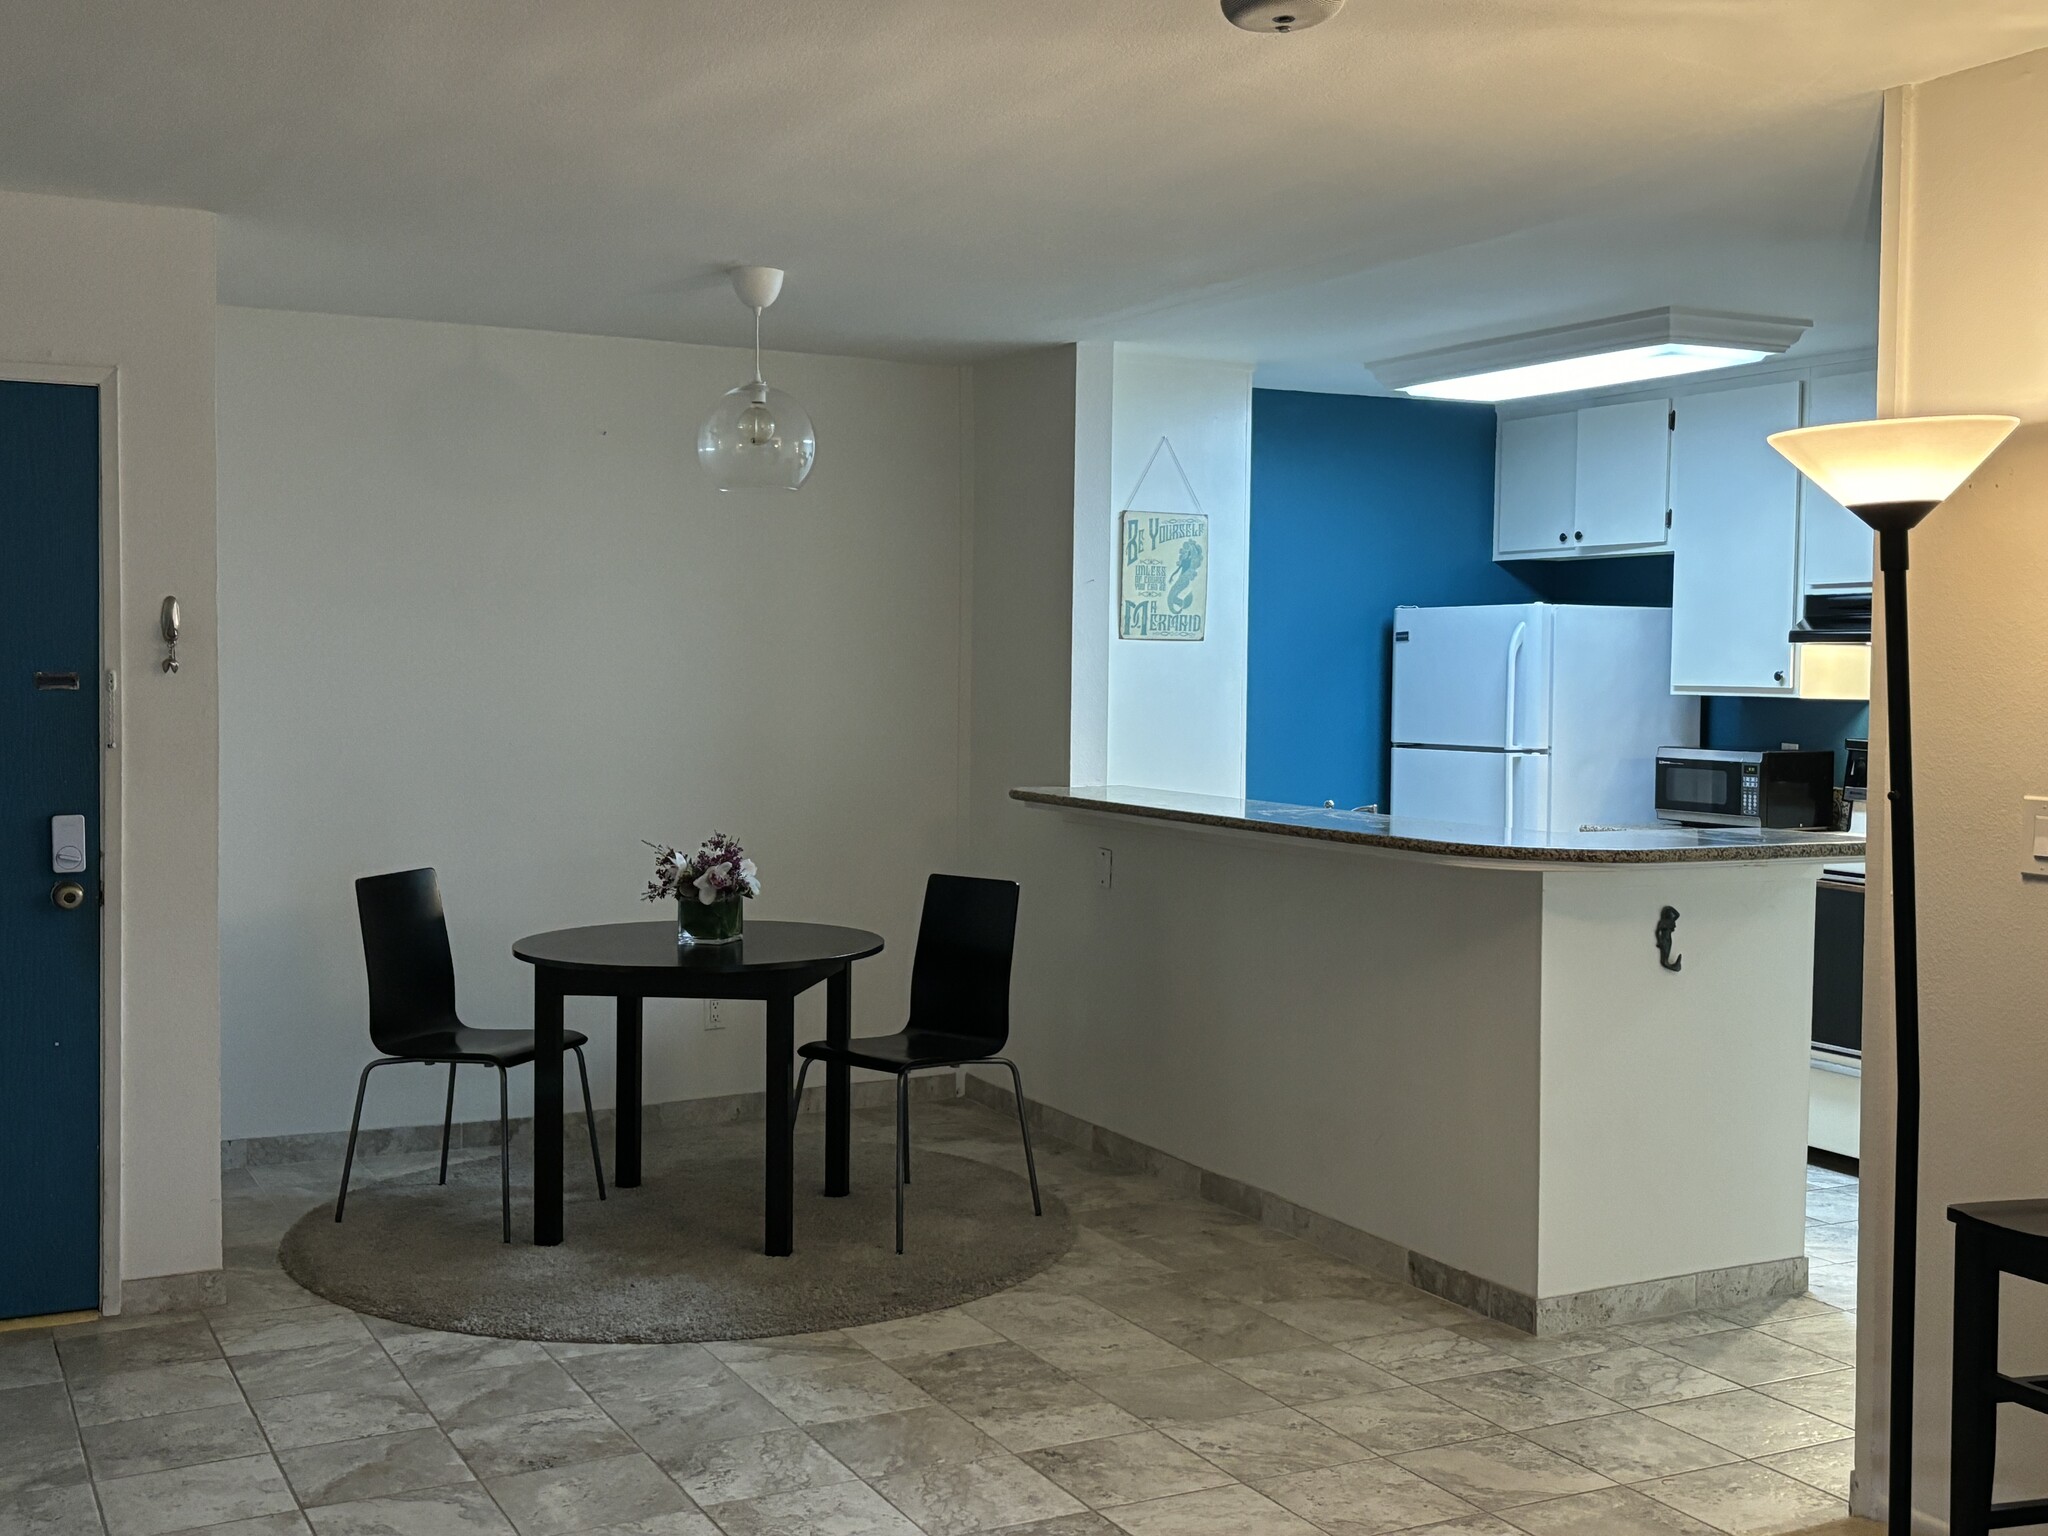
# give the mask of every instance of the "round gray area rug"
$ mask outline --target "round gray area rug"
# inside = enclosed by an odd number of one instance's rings
[[[571,1149],[566,1161],[565,1241],[556,1248],[534,1248],[522,1191],[514,1184],[514,1243],[502,1243],[496,1158],[451,1171],[447,1187],[428,1174],[351,1189],[344,1223],[335,1223],[330,1202],[302,1216],[282,1241],[279,1261],[293,1280],[331,1301],[379,1317],[437,1330],[545,1341],[666,1343],[753,1338],[859,1325],[943,1309],[1011,1286],[1049,1267],[1073,1245],[1073,1219],[1049,1192],[1036,1218],[1024,1177],[994,1166],[934,1151],[916,1151],[907,1199],[906,1253],[893,1252],[893,1190],[887,1158],[855,1157],[854,1194],[835,1200],[819,1195],[820,1179],[800,1158],[793,1257],[772,1259],[761,1252],[763,1171],[759,1152],[647,1169],[644,1183],[599,1203]]]

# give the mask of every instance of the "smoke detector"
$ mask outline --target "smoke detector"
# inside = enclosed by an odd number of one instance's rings
[[[1248,32],[1287,33],[1307,29],[1330,19],[1342,8],[1344,0],[1222,0],[1222,12],[1232,24]]]

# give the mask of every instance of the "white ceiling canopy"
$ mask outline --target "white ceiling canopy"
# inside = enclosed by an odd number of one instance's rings
[[[1874,303],[1874,167],[1880,90],[2048,44],[2048,6],[2025,0],[1360,0],[1315,29],[1284,36],[1235,29],[1205,0],[293,0],[0,0],[0,187],[202,207],[221,213],[221,289],[227,302],[740,344],[750,322],[730,301],[725,269],[771,256],[805,276],[776,314],[778,344],[803,350],[954,359],[1078,337],[1127,339],[1363,378],[1358,360],[1666,303],[1814,318],[1802,350],[1868,342]]]

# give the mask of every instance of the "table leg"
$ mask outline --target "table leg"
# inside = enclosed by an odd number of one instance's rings
[[[534,1015],[536,1046],[534,1066],[534,1243],[546,1246],[561,1244],[563,1234],[563,1057],[564,997],[559,980],[545,967],[536,967]]]
[[[765,1231],[764,1252],[771,1256],[789,1256],[793,1251],[793,1151],[791,1118],[792,1062],[794,1051],[794,997],[786,994],[765,1000],[767,1021],[765,1053],[766,1123],[764,1218]]]
[[[643,1001],[639,996],[617,998],[614,1186],[622,1188],[638,1187],[641,1182],[642,1125],[643,1103],[642,1036]]]
[[[828,1061],[826,1069],[825,1195],[842,1198],[850,1192],[850,1069],[841,1061]],[[826,979],[827,1043],[844,1049],[851,1035],[851,965],[844,966]]]

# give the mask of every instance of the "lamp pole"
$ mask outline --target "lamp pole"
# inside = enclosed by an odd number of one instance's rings
[[[1910,652],[1907,589],[1909,531],[1938,503],[1905,502],[1850,509],[1876,530],[1884,603],[1889,829],[1887,864],[1891,884],[1895,1029],[1895,1105],[1888,1496],[1889,1536],[1910,1536],[1916,1343],[1917,1233],[1921,1102],[1910,680]]]

